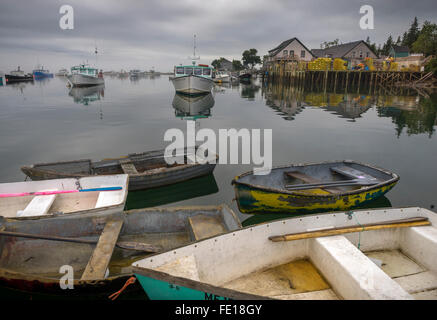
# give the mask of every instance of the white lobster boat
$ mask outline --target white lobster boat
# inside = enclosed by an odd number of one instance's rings
[[[98,69],[90,67],[89,65],[83,64],[82,65],[71,67],[71,74],[67,76],[69,82],[71,86],[76,87],[91,86],[104,84],[103,72],[98,72]]]
[[[182,66],[175,66],[174,77],[172,80],[175,89],[177,93],[188,94],[188,95],[205,94],[210,93],[214,83],[212,77],[212,70],[213,68],[206,65],[198,64],[200,65]]]
[[[255,225],[203,240],[163,253],[148,257],[133,264],[135,275],[150,299],[306,299],[316,300],[343,299],[375,300],[398,299],[437,299],[437,214],[427,209],[412,207],[408,208],[389,208],[309,215]]]

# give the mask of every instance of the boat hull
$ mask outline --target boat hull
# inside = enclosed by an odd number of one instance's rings
[[[23,76],[9,75],[7,74],[5,75],[6,83],[15,83],[22,82],[33,81],[34,79],[32,75],[27,76]]]
[[[84,87],[89,86],[100,85],[104,84],[104,78],[101,78],[89,76],[78,74],[71,74],[73,75],[68,75],[67,77],[69,81],[72,85],[74,87]]]
[[[109,294],[116,292],[122,288],[128,278],[133,275],[129,268],[120,268],[120,265],[129,265],[138,254],[144,257],[150,254],[116,247],[112,256],[113,264],[109,265],[109,277],[90,280],[80,280],[80,276],[86,265],[94,249],[93,245],[46,240],[39,240],[4,236],[0,245],[0,287],[18,291],[22,294],[33,295],[54,295],[72,298],[77,297],[82,299],[86,297],[108,299]],[[2,225],[6,231],[81,239],[91,239],[98,240],[105,222],[111,219],[122,219],[124,223],[119,236],[119,241],[142,241],[160,246],[166,251],[182,245],[191,243],[193,239],[188,229],[188,219],[200,215],[211,217],[222,223],[226,231],[236,230],[242,227],[238,218],[230,208],[223,204],[219,206],[177,207],[157,207],[153,208],[113,213],[95,214],[88,213],[80,216],[61,216],[48,220],[36,219],[25,221],[5,220]],[[60,284],[62,275],[59,270],[62,265],[71,265],[75,273],[72,290],[60,288]],[[127,287],[123,294],[123,298],[127,292],[136,293],[136,299],[141,291],[141,286],[137,283]]]
[[[35,71],[34,73],[33,71],[33,76],[36,78],[52,78],[53,76],[53,74],[52,73],[48,73],[39,71]]]
[[[176,77],[172,79],[172,82],[176,91],[176,92],[184,94],[192,95],[205,94],[211,92],[214,83],[212,79],[209,79],[201,77],[191,75],[187,76]]]
[[[81,160],[25,166],[21,168],[22,172],[33,180],[40,180],[64,178],[75,178],[92,175],[103,175],[118,174],[122,173],[119,161],[127,158],[103,160],[97,164],[93,162],[93,169],[91,169],[91,160]],[[147,170],[134,174],[129,174],[129,191],[159,187],[173,184],[179,182],[190,180],[190,179],[211,174],[215,168],[216,163],[207,163],[203,164],[197,163],[187,163],[169,167],[165,166],[155,169]],[[144,163],[150,159],[164,163],[164,150],[151,151],[141,154],[128,155],[137,166],[144,166]],[[66,166],[71,171],[65,171]]]
[[[387,181],[379,183],[373,186],[351,191],[345,191],[336,193],[320,192],[294,192],[282,189],[241,182],[240,178],[251,175],[251,173],[247,173],[237,177],[232,181],[239,209],[242,213],[251,214],[276,213],[285,214],[304,214],[320,212],[345,210],[359,207],[377,199],[387,193],[395,186],[399,179],[397,175],[384,171],[384,174],[391,177]],[[290,169],[307,166],[305,164],[298,166],[288,166],[275,168],[281,170],[288,168]],[[380,170],[382,172],[384,170],[364,165],[362,166],[376,171]],[[323,163],[319,165],[327,166],[330,163]],[[316,166],[319,164],[311,164],[311,166]]]

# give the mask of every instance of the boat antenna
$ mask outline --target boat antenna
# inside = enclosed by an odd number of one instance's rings
[[[98,53],[96,41],[95,42],[95,48],[96,62],[96,69],[97,67],[97,55]]]
[[[194,33],[193,49],[193,55],[192,57],[188,57],[192,60],[192,64],[195,65],[195,60],[199,60],[200,58],[200,56],[196,56],[196,36]]]

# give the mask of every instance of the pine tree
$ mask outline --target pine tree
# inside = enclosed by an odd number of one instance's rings
[[[411,25],[406,37],[405,45],[411,48],[413,43],[416,41],[419,35],[418,19],[415,17],[413,22]]]

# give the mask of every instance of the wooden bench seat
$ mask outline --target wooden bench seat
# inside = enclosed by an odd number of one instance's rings
[[[287,171],[289,172],[284,172],[284,175],[291,178],[298,179],[306,183],[311,184],[317,183],[321,183],[322,181],[313,177],[307,175],[299,171]],[[342,190],[338,188],[334,187],[327,187],[323,188],[316,188],[314,189],[319,189],[328,193],[335,193],[342,192]]]
[[[349,178],[356,179],[358,179],[377,180],[378,179],[366,173],[348,166],[338,166],[337,167],[333,167],[329,168],[334,172]]]
[[[192,236],[193,240],[199,240],[214,236],[226,232],[227,230],[223,223],[223,221],[218,217],[200,214],[195,216],[188,218],[188,226]]]
[[[29,203],[23,211],[18,211],[17,214],[18,217],[24,217],[37,216],[44,215],[48,213],[57,195],[53,194],[54,195],[47,195],[35,196]]]
[[[125,174],[132,175],[138,174],[138,172],[134,165],[130,159],[122,159],[124,160],[120,160],[120,164],[122,169]]]

